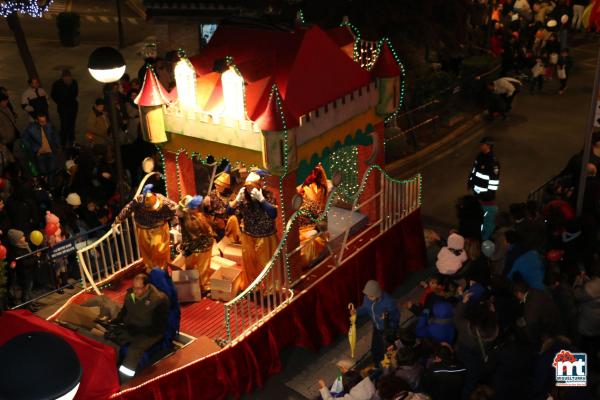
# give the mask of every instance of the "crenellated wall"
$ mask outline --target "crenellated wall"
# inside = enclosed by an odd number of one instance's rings
[[[218,143],[234,146],[256,151],[262,151],[262,137],[261,132],[257,125],[252,121],[246,120],[238,120],[222,116],[213,115],[205,112],[189,112],[185,113],[180,111],[178,106],[175,104],[168,107],[165,113],[165,127],[167,132],[174,133]]]
[[[299,146],[313,139],[355,117],[364,113],[373,107],[377,106],[379,98],[379,94],[376,80],[368,85],[358,89],[299,118],[300,126],[295,128],[297,145]]]

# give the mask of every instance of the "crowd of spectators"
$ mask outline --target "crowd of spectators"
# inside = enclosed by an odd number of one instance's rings
[[[485,214],[477,199],[469,195],[458,200],[457,207],[458,227],[443,241],[435,231],[426,231],[429,268],[434,271],[429,280],[420,283],[423,289],[418,300],[405,302],[404,308],[415,316],[398,325],[396,311],[374,309],[373,314],[383,328],[373,333],[381,332],[386,348],[384,357],[376,358],[377,348],[371,348],[376,367],[365,377],[342,360],[341,396],[349,400],[401,399],[592,399],[597,391],[597,374],[600,363],[600,256],[599,245],[600,211],[600,184],[596,184],[595,165],[588,165],[588,188],[584,200],[584,212],[581,218],[575,218],[573,188],[565,189],[566,184],[577,179],[565,171],[557,183],[550,185],[543,203],[532,201],[512,204],[507,211],[500,211],[496,217],[496,227],[490,241],[483,241],[480,234]],[[553,362],[555,355],[562,350],[587,353],[588,387],[556,387]],[[326,400],[331,396],[331,390],[322,382],[321,396]],[[383,307],[381,301],[372,302],[365,296],[366,316],[371,303]],[[379,292],[383,300],[390,296]]]
[[[479,228],[483,222],[483,211],[476,198],[470,195],[459,199],[457,206],[458,225],[444,241],[435,231],[426,231],[429,268],[434,271],[429,280],[420,283],[423,289],[418,299],[404,303],[405,309],[414,315],[398,327],[390,319],[382,332],[387,349],[384,357],[366,377],[342,362],[342,396],[349,400],[400,399],[592,399],[597,391],[597,372],[600,364],[600,260],[598,237],[600,225],[600,186],[589,181],[595,180],[595,167],[590,164],[588,182],[593,189],[586,191],[582,218],[575,218],[573,189],[565,190],[565,183],[577,178],[564,173],[560,182],[550,185],[543,203],[533,201],[515,204],[497,214],[495,231],[489,241],[482,241]],[[553,363],[555,355],[562,350],[587,353],[588,387],[556,387]],[[328,400],[330,391],[322,382],[322,397]]]
[[[427,257],[432,276],[420,285],[424,287],[418,299],[405,302],[402,314],[412,316],[398,324],[397,310],[367,310],[372,305],[382,307],[365,286],[365,312],[373,321],[372,367],[359,370],[350,359],[339,362],[340,378],[331,385],[320,380],[321,396],[324,400],[335,397],[351,400],[396,399],[534,399],[591,399],[600,397],[598,377],[600,362],[600,179],[597,172],[600,167],[600,135],[600,131],[592,138],[592,148],[584,179],[586,184],[581,215],[577,217],[576,208],[583,152],[574,155],[562,172],[543,189],[544,194],[497,212],[491,234],[482,238],[485,210],[476,194],[461,197],[456,203],[457,225],[443,239],[438,232],[426,229]],[[490,114],[503,115],[508,111],[515,94],[528,82],[531,93],[540,93],[547,82],[556,81],[555,93],[562,94],[566,89],[572,61],[569,52],[570,38],[582,30],[582,12],[588,1],[508,1],[490,2],[491,15],[486,25],[491,31],[488,47],[501,61],[501,78],[488,86]],[[587,387],[556,387],[554,358],[561,350],[587,354]]]
[[[491,6],[491,14],[489,28],[491,32],[488,46],[492,54],[501,59],[500,76],[518,78],[518,82],[511,81],[513,88],[506,90],[495,85],[490,87],[489,96],[487,101],[490,114],[503,115],[510,110],[511,102],[515,95],[527,85],[531,94],[542,93],[546,85],[546,92],[550,83],[550,91],[562,95],[566,90],[573,62],[570,52],[571,38],[582,30],[581,8],[589,2],[561,0],[555,1],[506,0],[494,2]]]
[[[46,218],[48,211],[58,218],[61,238],[82,240],[100,236],[103,227],[113,219],[123,202],[118,190],[113,134],[104,98],[99,98],[81,115],[78,102],[78,83],[69,70],[63,70],[59,79],[54,82],[50,94],[45,91],[36,77],[29,79],[27,88],[21,96],[21,108],[25,111],[20,113],[5,88],[0,88],[0,240],[9,252],[0,273],[5,277],[0,297],[0,309],[30,301],[33,293],[39,294],[54,290],[62,291],[70,278],[78,279],[79,271],[74,254],[67,258],[66,273],[53,273],[65,269],[64,260],[50,261],[46,247],[57,245],[53,232],[49,232]],[[141,161],[146,157],[157,157],[154,146],[144,141],[140,132],[138,107],[132,102],[139,92],[140,82],[125,75],[120,81],[115,104],[120,125],[119,130],[124,169],[123,192],[127,197],[136,187],[143,174]],[[37,230],[44,234],[45,239],[39,246],[31,242],[30,233]],[[50,112],[54,104],[59,118],[50,120]],[[85,122],[83,130],[76,130],[78,118]],[[34,311],[38,306],[32,302],[27,306]],[[26,118],[26,123],[17,123]]]

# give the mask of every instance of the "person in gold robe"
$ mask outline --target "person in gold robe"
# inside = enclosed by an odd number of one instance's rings
[[[182,240],[180,249],[184,257],[186,270],[196,269],[199,273],[199,280],[201,291],[205,293],[210,290],[210,279],[211,271],[210,267],[212,256],[212,250],[214,243],[215,234],[209,222],[206,217],[200,210],[203,200],[203,196],[198,196],[188,197],[183,202],[184,207],[183,215],[180,221]]]
[[[240,189],[236,198],[229,206],[238,210],[242,220],[241,238],[242,248],[243,277],[242,287],[244,288],[251,284],[259,275],[268,263],[276,250],[278,243],[275,221],[277,217],[277,209],[273,195],[267,188],[262,186],[262,177],[266,175],[265,171],[258,170],[250,173],[246,179],[244,186]],[[274,288],[262,288],[270,290]]]
[[[302,203],[299,209],[307,212],[298,218],[299,228],[300,244],[303,246],[300,251],[301,258],[304,266],[308,265],[320,255],[327,243],[327,234],[321,234],[320,231],[325,228],[326,230],[327,223],[326,218],[315,224],[314,220],[321,217],[324,212],[330,191],[330,184],[327,179],[323,166],[319,163],[313,170],[301,185],[297,186],[297,192],[302,198]]]
[[[116,229],[117,225],[133,214],[136,227],[139,251],[147,271],[150,271],[153,267],[165,268],[170,259],[170,246],[169,221],[176,219],[177,204],[163,195],[152,192],[153,184],[148,184],[144,188],[142,193],[131,201],[124,207],[116,218],[112,229]]]
[[[226,166],[228,167],[216,177],[213,183],[214,188],[204,199],[203,203],[204,211],[208,218],[217,236],[217,242],[226,237],[230,243],[240,243],[241,239],[241,234],[238,220],[229,206],[229,203],[232,199],[232,177],[230,173],[230,166]]]

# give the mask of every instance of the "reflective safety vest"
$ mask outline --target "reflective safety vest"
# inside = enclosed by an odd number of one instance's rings
[[[475,196],[482,201],[491,201],[495,199],[496,191],[498,190],[500,182],[499,179],[500,166],[498,161],[492,152],[485,154],[480,152],[474,162],[473,167],[468,180],[468,187],[472,189]]]

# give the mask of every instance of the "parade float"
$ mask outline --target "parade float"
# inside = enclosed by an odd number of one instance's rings
[[[360,303],[364,282],[376,278],[386,290],[393,291],[408,273],[424,267],[424,242],[420,218],[421,176],[399,181],[384,173],[383,133],[386,119],[393,119],[404,97],[404,69],[388,40],[365,42],[349,23],[333,29],[299,26],[292,31],[221,25],[201,53],[187,58],[182,51],[174,69],[176,88],[167,92],[149,67],[137,102],[146,141],[156,144],[160,157],[158,172],[151,172],[139,186],[137,196],[148,179],[163,179],[166,197],[179,203],[189,195],[209,196],[218,183],[231,185],[232,200],[240,187],[260,171],[260,186],[271,194],[277,209],[275,222],[277,243],[258,275],[243,283],[240,278],[245,268],[241,245],[225,237],[212,249],[212,295],[181,305],[181,320],[176,351],[143,370],[125,385],[118,387],[116,369],[92,376],[83,374],[82,384],[89,392],[77,394],[78,398],[149,399],[216,399],[238,396],[262,385],[267,378],[281,369],[279,354],[282,349],[294,345],[316,350],[348,330],[347,303]],[[144,268],[134,220],[130,217],[118,220],[119,226],[94,243],[77,251],[84,288],[44,322],[56,328],[65,307],[101,293],[121,303],[134,273]],[[217,170],[227,164],[227,171]]]

